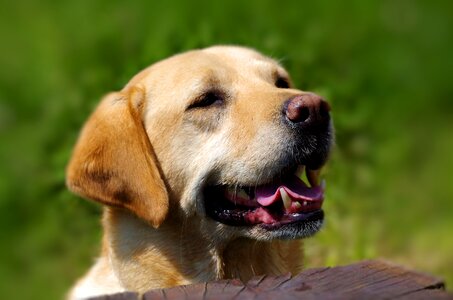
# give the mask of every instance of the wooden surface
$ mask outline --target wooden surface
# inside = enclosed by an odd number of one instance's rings
[[[410,270],[388,262],[372,260],[345,266],[308,269],[293,277],[288,274],[279,276],[260,276],[253,278],[245,284],[238,280],[223,280],[165,289],[151,290],[144,294],[141,300],[169,299],[273,299],[281,300],[292,299],[449,299],[453,299],[453,294],[445,292],[445,287],[443,281],[436,277]],[[125,293],[121,294],[93,298],[97,300],[135,300],[140,299],[135,293]]]

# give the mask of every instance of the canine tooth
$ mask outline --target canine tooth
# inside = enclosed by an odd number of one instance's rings
[[[290,209],[291,205],[291,199],[287,193],[284,188],[280,188],[280,194],[283,201],[284,206],[286,210]]]
[[[237,196],[241,198],[246,200],[250,200],[250,199],[249,195],[245,192],[245,190],[241,188],[241,190],[240,188],[238,193],[237,191]]]
[[[294,206],[296,209],[300,209],[302,206],[299,202],[295,202],[294,205]]]
[[[311,186],[312,187],[319,186],[320,182],[319,181],[320,169],[316,170],[311,170],[307,168],[306,173],[308,180]]]
[[[234,187],[230,187],[230,186],[226,188],[226,193],[230,196],[232,197],[235,196],[236,192],[236,189]]]
[[[295,172],[294,173],[298,178],[302,180],[303,179],[303,175],[305,170],[305,166],[303,165],[298,165],[298,166]]]

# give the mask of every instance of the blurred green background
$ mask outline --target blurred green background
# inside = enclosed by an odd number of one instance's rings
[[[328,195],[326,203],[327,223],[323,231],[306,242],[307,266],[338,265],[368,258],[381,257],[444,277],[451,289],[453,285],[453,166],[453,1],[204,1],[159,2],[155,1],[41,1],[3,1],[0,14],[0,208],[0,293],[4,299],[61,299],[68,288],[92,263],[100,245],[99,206],[70,194],[64,186],[64,170],[79,130],[90,112],[103,94],[120,89],[139,70],[174,53],[215,44],[239,44],[253,47],[281,61],[290,71],[298,88],[317,92],[331,101],[337,134],[337,145],[325,175],[328,185]]]

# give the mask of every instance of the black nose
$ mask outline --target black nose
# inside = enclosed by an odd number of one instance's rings
[[[295,123],[302,125],[311,125],[315,123],[324,123],[330,120],[329,110],[330,112],[330,105],[324,99],[317,95],[312,93],[308,93],[306,94],[298,95],[291,98],[287,100],[284,106],[284,112],[287,118],[290,122]]]

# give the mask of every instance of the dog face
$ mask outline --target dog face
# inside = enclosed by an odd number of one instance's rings
[[[319,182],[319,170],[326,161],[332,142],[332,127],[327,102],[314,94],[294,89],[286,71],[274,61],[252,50],[244,48],[218,46],[177,55],[156,64],[136,75],[120,93],[108,95],[89,120],[79,140],[68,168],[68,186],[78,193],[106,204],[128,209],[157,228],[170,214],[176,218],[197,218],[210,236],[220,239],[239,235],[260,239],[308,237],[321,228],[323,217],[321,208],[324,187]],[[304,183],[300,178],[305,169],[309,184]]]

